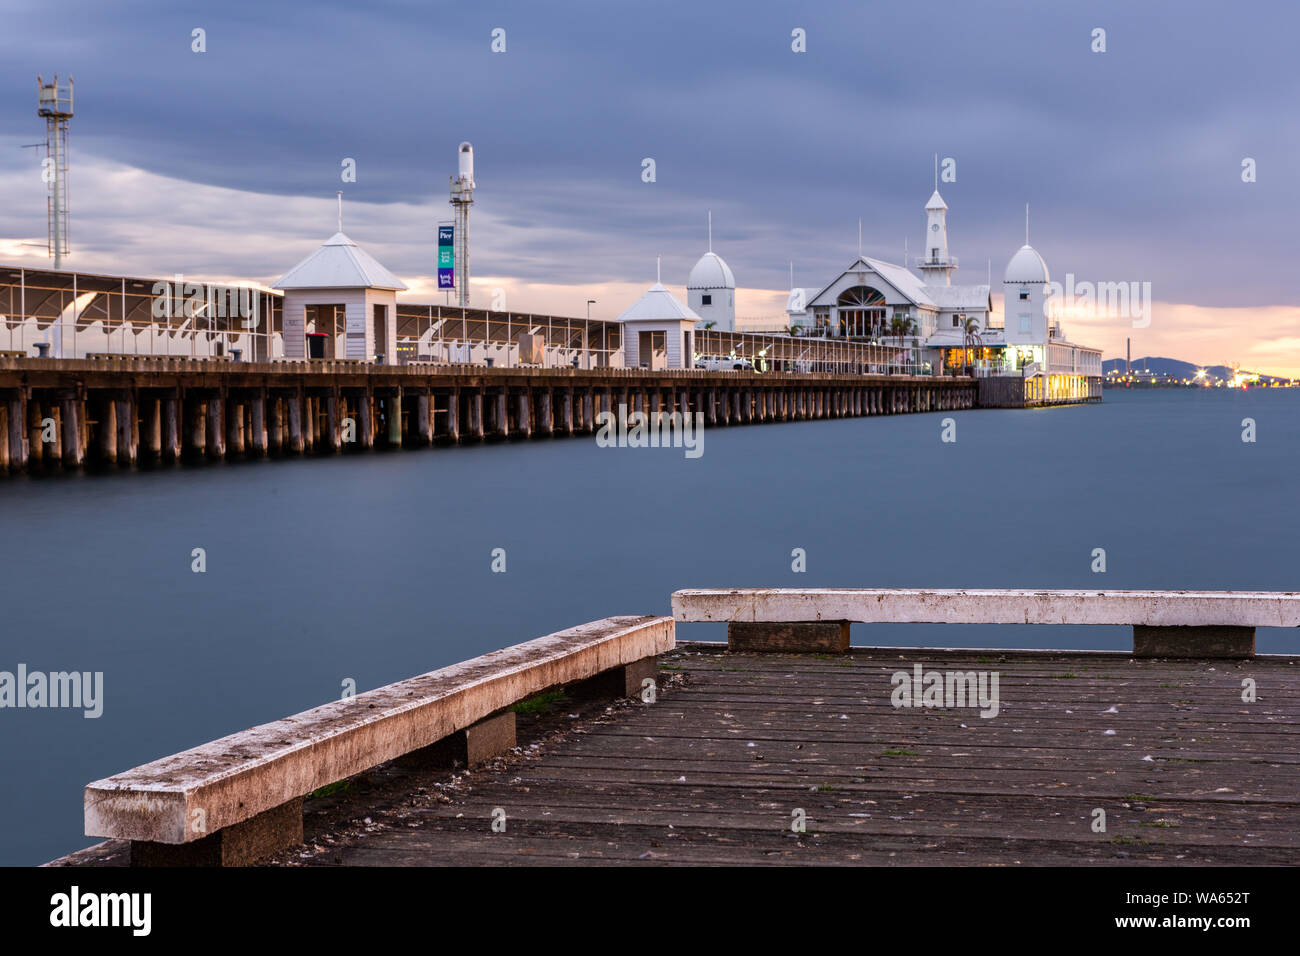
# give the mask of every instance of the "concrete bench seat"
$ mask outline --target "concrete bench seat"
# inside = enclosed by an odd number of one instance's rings
[[[514,747],[513,704],[547,690],[576,682],[594,682],[613,696],[632,696],[654,672],[655,657],[674,648],[674,624],[670,617],[607,617],[262,725],[88,784],[84,792],[85,834],[132,841],[132,865],[240,865],[302,841],[301,798],[325,786],[400,757],[416,756],[462,734],[461,751],[472,764],[473,732],[486,726],[493,754]]]
[[[1136,656],[1253,657],[1255,627],[1300,627],[1300,592],[1106,590],[761,588],[755,589],[691,589],[675,592],[672,599],[673,618],[680,622],[729,622],[729,644],[749,650],[809,649],[847,651],[849,623],[1046,624],[1133,626]]]

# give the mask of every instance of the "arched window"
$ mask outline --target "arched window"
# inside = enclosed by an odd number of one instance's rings
[[[839,295],[836,302],[839,320],[839,334],[848,337],[872,337],[879,334],[885,323],[886,302],[884,295],[874,288],[866,286],[856,286],[847,289]]]

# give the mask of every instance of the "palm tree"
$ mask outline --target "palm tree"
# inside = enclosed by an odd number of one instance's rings
[[[967,319],[964,328],[964,338],[966,349],[965,355],[968,355],[971,348],[982,345],[982,339],[980,335],[980,325],[978,319],[972,317]],[[969,359],[964,363],[969,370]]]
[[[901,315],[895,315],[891,321],[889,327],[892,334],[898,338],[900,347],[905,347],[905,337],[914,334],[915,330],[915,324],[909,317]]]

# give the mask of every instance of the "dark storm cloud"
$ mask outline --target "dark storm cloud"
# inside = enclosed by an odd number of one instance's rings
[[[1152,280],[1157,298],[1211,305],[1293,303],[1294,216],[1300,194],[1294,174],[1300,85],[1291,48],[1300,18],[1295,4],[1181,2],[795,3],[255,3],[42,3],[9,4],[0,55],[0,134],[37,139],[33,74],[73,71],[78,83],[75,148],[182,180],[283,195],[329,196],[342,185],[351,203],[428,203],[431,217],[446,217],[446,179],[461,139],[475,143],[481,207],[510,233],[484,241],[497,259],[477,264],[496,273],[559,282],[636,278],[658,251],[689,261],[702,249],[704,209],[715,210],[715,242],[745,286],[784,287],[790,259],[801,283],[816,284],[856,252],[856,218],[863,217],[865,251],[898,260],[907,236],[916,252],[934,152],[957,159],[958,181],[944,186],[959,280],[982,281],[989,257],[996,277],[1023,236],[1023,203],[1033,203],[1033,239],[1054,270],[1089,278]],[[340,185],[338,164],[345,155],[358,159],[359,182]],[[1259,161],[1259,183],[1242,184],[1239,164],[1246,155]],[[658,183],[641,183],[639,162],[648,155],[657,161]],[[206,29],[208,53],[190,53],[190,30]],[[808,53],[790,52],[792,28],[807,29]],[[494,27],[507,30],[507,54],[488,51]],[[1089,51],[1092,28],[1107,29],[1107,53]]]

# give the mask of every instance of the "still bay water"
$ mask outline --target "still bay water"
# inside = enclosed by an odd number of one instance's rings
[[[19,478],[0,482],[0,537],[6,552],[0,587],[0,671],[103,671],[105,700],[98,720],[67,710],[0,710],[0,864],[36,864],[96,841],[82,836],[82,786],[92,780],[336,698],[349,677],[361,691],[606,615],[668,612],[673,589],[715,586],[855,586],[1299,589],[1300,540],[1294,532],[1296,476],[1300,468],[1300,390],[1111,392],[1102,405],[1024,411],[982,410],[707,430],[700,459],[686,460],[681,449],[599,449],[592,437],[316,459],[199,466],[107,475]],[[1130,648],[1128,628],[858,626],[853,642],[932,646]],[[1295,633],[1265,628],[1257,634],[1259,652],[1300,653]],[[678,638],[724,640],[722,625],[686,625]],[[940,442],[941,420],[955,419],[957,442]],[[807,573],[791,572],[793,548],[806,550]],[[206,551],[206,573],[190,571],[194,548]],[[1094,548],[1106,549],[1106,573],[1092,573]],[[1241,441],[1246,417],[1256,420],[1257,442]],[[490,570],[496,548],[506,551],[506,573]]]

